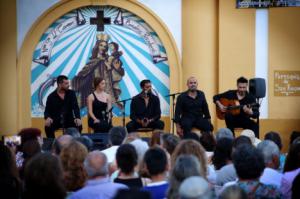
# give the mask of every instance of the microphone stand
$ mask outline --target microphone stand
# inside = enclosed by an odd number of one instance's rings
[[[126,108],[125,110],[126,106],[126,102],[132,100],[132,98],[128,98],[128,99],[121,100],[116,102],[117,104],[118,102],[122,103],[123,107],[122,113],[122,117],[123,127],[125,127],[125,112]]]
[[[183,92],[179,92],[171,94],[164,96],[167,97],[171,97],[172,99],[172,114],[171,116],[172,120],[171,118],[172,122],[172,134],[174,134],[174,127],[175,127],[174,123],[175,123],[174,121],[175,117],[174,119],[175,115],[175,99],[176,95],[178,95],[182,93]]]

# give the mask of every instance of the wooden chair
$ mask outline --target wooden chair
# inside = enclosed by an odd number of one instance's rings
[[[140,128],[136,130],[136,131],[141,138],[151,138],[152,136],[153,130],[155,129],[149,128]]]

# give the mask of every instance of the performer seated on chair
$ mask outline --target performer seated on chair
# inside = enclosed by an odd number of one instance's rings
[[[47,138],[53,138],[55,137],[54,133],[57,129],[62,128],[76,127],[81,132],[82,128],[82,124],[78,105],[76,96],[74,91],[69,89],[69,82],[68,77],[64,76],[65,75],[61,75],[57,77],[57,89],[50,94],[47,98],[45,110],[44,114],[45,122],[45,130]]]
[[[107,93],[105,91],[106,83],[104,79],[97,76],[94,80],[94,87],[95,91],[88,96],[87,101],[89,118],[88,119],[88,126],[94,130],[94,132],[108,132],[111,127],[112,127],[111,122],[111,113],[112,103],[111,96]]]
[[[234,134],[234,128],[238,128],[249,129],[254,130],[256,137],[258,137],[258,124],[250,118],[257,118],[259,114],[258,109],[253,107],[257,106],[256,102],[255,97],[248,93],[247,88],[248,90],[248,81],[245,77],[241,77],[237,79],[237,90],[230,90],[226,92],[219,94],[215,95],[213,98],[214,103],[217,105],[217,115],[219,119],[225,119],[226,125]],[[222,118],[222,114],[225,116]]]
[[[196,77],[190,77],[187,81],[188,90],[178,96],[176,104],[174,121],[176,124],[177,132],[179,136],[184,136],[191,132],[192,127],[196,127],[202,131],[206,131],[208,132],[214,130],[210,120],[211,118],[208,107],[204,92],[197,90],[198,83]]]
[[[130,108],[130,117],[131,121],[126,125],[128,133],[129,132],[133,132],[140,128],[141,128],[164,129],[164,122],[160,120],[161,115],[160,102],[158,97],[151,92],[151,81],[146,79],[140,82],[140,86],[142,90],[142,92],[135,96],[132,100]]]

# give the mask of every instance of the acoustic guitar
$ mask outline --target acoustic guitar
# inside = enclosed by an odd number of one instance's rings
[[[226,107],[226,112],[222,112],[219,108],[217,104],[216,109],[216,114],[218,119],[224,120],[225,118],[225,114],[229,114],[236,115],[240,114],[240,110],[245,104],[244,105],[240,105],[239,101],[234,99],[220,98],[220,100],[219,100],[222,105]],[[256,103],[251,103],[253,104],[248,104],[245,106],[252,107],[257,107],[260,105]]]

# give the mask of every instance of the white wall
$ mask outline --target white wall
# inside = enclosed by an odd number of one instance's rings
[[[17,45],[18,53],[20,49],[24,39],[27,33],[33,24],[38,18],[44,12],[53,5],[58,2],[60,1],[58,0],[17,0]]]
[[[168,28],[174,39],[177,45],[177,47],[179,51],[180,56],[181,56],[182,46],[182,5],[181,0],[139,0],[139,2],[143,4],[152,10],[165,24]]]

